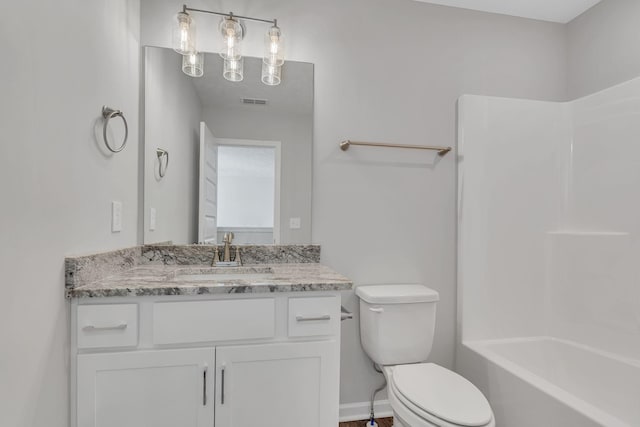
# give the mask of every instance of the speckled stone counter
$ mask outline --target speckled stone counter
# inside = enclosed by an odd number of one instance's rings
[[[191,295],[242,293],[255,293],[347,290],[352,288],[352,281],[321,264],[306,264],[263,264],[251,266],[233,267],[179,266],[153,265],[141,266],[101,280],[77,287],[67,289],[67,296],[72,298],[128,296]],[[214,275],[227,276],[238,271],[242,270],[238,277],[217,279]],[[190,277],[196,277],[200,274],[207,274],[208,280],[190,280]],[[261,278],[249,277],[256,275],[266,276]],[[246,274],[248,278],[241,278]]]
[[[85,298],[131,296],[190,295],[284,292],[348,290],[352,288],[352,281],[327,267],[319,264],[320,247],[315,245],[257,246],[240,246],[241,254],[244,263],[243,267],[210,267],[213,248],[209,246],[194,245],[176,246],[157,246],[149,245],[85,256],[66,258],[66,297],[71,298]]]

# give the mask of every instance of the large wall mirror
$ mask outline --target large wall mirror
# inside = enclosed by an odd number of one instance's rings
[[[217,53],[204,53],[204,76],[195,78],[182,73],[182,56],[167,48],[146,47],[144,74],[144,243],[220,243],[225,232],[234,232],[236,244],[311,243],[311,176],[313,121],[313,64],[289,61],[283,66],[281,85],[266,86],[261,80],[262,59],[244,57],[244,79],[237,83],[223,78],[223,61]]]

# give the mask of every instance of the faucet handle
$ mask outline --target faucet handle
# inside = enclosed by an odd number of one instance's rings
[[[218,249],[218,247],[216,246],[214,246],[214,252],[211,264],[212,267],[215,267],[220,260]]]
[[[240,250],[239,246],[236,246],[235,257],[234,261],[236,262],[238,266],[242,266],[242,262],[240,254]]]

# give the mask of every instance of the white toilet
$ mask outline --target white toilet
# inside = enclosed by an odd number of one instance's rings
[[[438,365],[425,362],[431,351],[435,327],[436,302],[440,299],[437,292],[421,285],[381,285],[377,286],[361,286],[356,289],[356,294],[360,299],[360,326],[362,346],[370,358],[382,369],[387,381],[387,392],[394,415],[394,427],[495,427],[495,422],[491,407],[482,393],[469,381],[457,374]]]

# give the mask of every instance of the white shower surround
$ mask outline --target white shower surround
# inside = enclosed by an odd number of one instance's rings
[[[640,392],[640,264],[634,260],[640,246],[640,121],[640,78],[571,102],[559,103],[464,95],[459,102],[459,198],[458,331],[460,340],[457,356],[457,369],[476,383],[490,397],[499,425],[524,427],[544,425],[575,426],[640,426],[640,409],[635,405],[614,405]],[[610,381],[596,380],[605,372]],[[622,362],[626,363],[625,374],[620,376]]]

